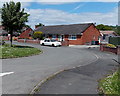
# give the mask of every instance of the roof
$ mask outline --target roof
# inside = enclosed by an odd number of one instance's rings
[[[100,31],[100,33],[103,37],[103,34],[107,35],[111,35],[115,36],[119,35],[115,32],[113,31]]]
[[[113,31],[100,31],[100,33],[105,34],[113,34],[115,32]]]
[[[81,33],[82,33],[94,23],[85,23],[83,24],[76,24],[66,25],[62,25],[48,26],[42,26],[35,29],[34,31],[40,31],[44,33],[42,34],[64,34],[77,35],[81,35]]]

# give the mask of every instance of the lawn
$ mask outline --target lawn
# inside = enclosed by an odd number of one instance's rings
[[[105,78],[100,81],[100,91],[101,89],[103,93],[106,94],[107,94],[107,96],[111,95],[109,96],[114,95],[120,96],[120,69],[111,75]]]
[[[3,45],[0,45],[0,57],[1,59],[12,58],[24,57],[33,55],[37,55],[37,54],[41,53],[41,50],[40,50],[36,48],[27,46],[13,45],[13,47],[9,47],[9,45],[7,44]]]

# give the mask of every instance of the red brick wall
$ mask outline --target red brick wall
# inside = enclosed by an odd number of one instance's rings
[[[23,39],[19,39],[16,41],[21,42],[23,42],[24,44],[25,40]]]
[[[36,44],[40,44],[40,40],[31,40],[25,39],[27,40],[23,39],[19,39],[16,41],[24,43],[31,43]]]
[[[82,45],[82,40],[80,35],[77,35],[77,40],[69,40],[69,45]]]
[[[24,31],[20,34],[19,38],[29,38],[30,37],[29,34],[32,30],[33,29],[29,28],[28,29]]]
[[[100,36],[100,32],[96,29],[94,25],[91,25],[84,33],[83,31],[82,42],[83,45],[87,43],[85,42],[98,41],[98,37]],[[95,37],[95,39],[92,38]]]
[[[103,51],[111,52],[116,54],[120,54],[120,46],[117,46],[117,48],[106,47],[106,45],[105,44],[101,44],[100,46],[100,50]]]
[[[117,49],[117,54],[119,54],[120,56],[120,46],[118,46]]]
[[[69,46],[69,41],[61,41],[62,46]]]
[[[26,43],[29,43],[40,44],[40,40],[26,40]]]
[[[88,42],[91,43],[93,41],[98,41],[98,37],[100,36],[100,32],[98,31],[94,25],[91,25],[85,32],[84,31],[82,36],[78,35],[77,36],[77,40],[69,40],[68,39],[68,36],[70,35],[65,35],[64,40],[67,41],[68,40],[69,42],[69,45],[84,45]],[[95,38],[95,39],[92,38],[96,37]]]

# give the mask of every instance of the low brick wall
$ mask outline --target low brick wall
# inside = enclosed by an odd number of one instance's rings
[[[100,50],[103,51],[111,52],[116,54],[120,54],[120,46],[117,46],[117,48],[113,48],[105,46],[105,44],[101,44],[100,46]]]
[[[69,41],[61,41],[63,47],[64,46],[69,46]]]
[[[120,45],[118,46],[116,47],[118,47],[117,51],[117,55],[118,53],[120,56]]]
[[[31,43],[36,44],[40,44],[40,40],[26,40],[26,43]]]
[[[16,41],[24,43],[25,41],[25,39],[19,39]]]
[[[40,40],[35,40],[23,39],[19,39],[17,40],[18,42],[27,43],[40,44]],[[63,47],[64,46],[69,46],[69,41],[61,41]]]
[[[9,37],[7,36],[0,36],[0,40],[3,40],[8,41],[9,39]]]
[[[31,43],[36,44],[40,44],[40,40],[33,40],[21,39],[16,40],[19,42],[26,43]]]

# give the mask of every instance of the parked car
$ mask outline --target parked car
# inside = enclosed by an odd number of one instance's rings
[[[46,39],[40,41],[41,46],[42,45],[55,46],[61,46],[62,45],[61,42],[60,42],[56,40],[46,38]]]

